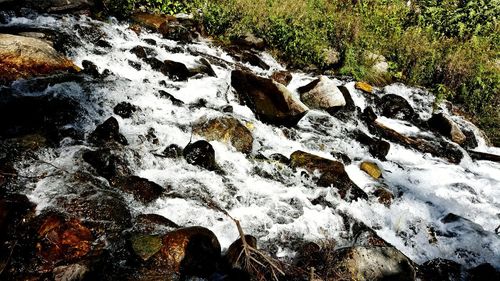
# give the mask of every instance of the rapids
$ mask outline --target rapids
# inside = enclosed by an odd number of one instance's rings
[[[111,19],[105,23],[82,16],[38,16],[33,18],[12,18],[7,26],[32,26],[66,33],[77,40],[70,43],[66,55],[81,67],[84,59],[96,64],[100,73],[106,69],[114,74],[100,80],[90,79],[55,84],[42,91],[30,90],[23,81],[15,82],[14,87],[25,95],[54,95],[65,96],[78,102],[82,109],[76,126],[88,134],[111,115],[117,117],[121,132],[129,142],[123,153],[133,173],[169,188],[167,194],[147,205],[133,199],[131,195],[124,195],[133,214],[154,213],[162,215],[182,226],[199,225],[213,230],[224,249],[239,236],[233,222],[224,214],[207,206],[205,199],[209,199],[240,221],[245,232],[257,237],[261,246],[283,258],[293,257],[298,241],[335,239],[338,247],[349,246],[355,235],[346,220],[360,220],[414,261],[420,263],[435,258],[451,259],[470,267],[487,261],[500,269],[500,237],[495,231],[500,224],[500,163],[473,160],[466,154],[459,165],[392,143],[386,162],[373,158],[365,147],[354,140],[348,133],[356,129],[369,133],[364,124],[353,119],[342,121],[322,111],[312,109],[294,128],[282,128],[259,122],[248,107],[240,105],[230,84],[230,74],[236,63],[231,56],[208,41],[182,43],[164,39],[159,34],[143,32],[139,36],[130,29],[128,24]],[[220,142],[212,141],[217,162],[225,173],[212,172],[189,164],[183,159],[171,159],[156,156],[169,144],[183,146],[201,137],[191,134],[191,125],[202,116],[214,117],[223,115],[221,108],[227,105],[234,107],[232,115],[245,124],[252,132],[254,139],[252,155],[280,153],[287,156],[299,149],[333,160],[332,151],[342,152],[353,160],[345,169],[352,180],[369,195],[382,184],[394,193],[395,199],[389,207],[379,203],[376,197],[351,202],[343,201],[332,188],[317,187],[312,179],[281,164],[255,160]],[[74,190],[65,184],[67,174],[90,168],[81,158],[82,152],[93,148],[88,143],[65,138],[59,148],[43,148],[36,157],[44,162],[27,160],[16,164],[20,174],[29,177],[51,172],[58,175],[28,182],[25,192],[37,205],[37,212],[54,205],[56,196],[70,196]],[[184,63],[188,68],[195,65],[202,56],[215,56],[227,62],[227,67],[212,65],[218,77],[196,76],[185,82],[173,82],[128,51],[138,45],[152,49],[159,60],[168,59]],[[434,97],[427,91],[398,84],[383,87],[380,92],[400,95],[407,99],[421,118],[428,119],[433,111]],[[377,121],[405,135],[441,137],[421,130],[408,122],[381,117]],[[461,117],[453,116],[456,122],[473,130],[480,146],[474,150],[500,154],[500,149],[487,146],[478,129]],[[268,77],[275,71],[285,68],[266,52],[260,56],[270,66],[269,70],[245,64],[256,74]],[[356,105],[362,109],[369,105],[366,95],[354,88],[354,82],[335,79],[337,85],[346,85]],[[363,159],[377,163],[383,172],[383,179],[377,182],[358,168]],[[113,114],[114,106],[125,100],[141,109],[126,120]],[[316,78],[312,73],[292,72],[293,79],[288,87],[292,92]],[[186,106],[178,106],[157,94],[161,89],[184,102]],[[450,223],[442,220],[449,212],[464,218]],[[110,43],[110,48],[99,47],[95,43],[100,37]],[[154,130],[159,143],[148,142],[147,133]],[[128,60],[142,64],[140,71],[129,65]],[[59,168],[68,173],[56,173]],[[198,106],[203,99],[207,104]]]

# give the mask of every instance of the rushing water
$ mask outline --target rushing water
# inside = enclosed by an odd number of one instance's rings
[[[217,77],[194,77],[185,82],[174,82],[141,61],[128,50],[138,45],[152,48],[159,60],[171,59],[194,67],[201,54],[215,56],[234,64],[233,59],[221,49],[206,42],[183,44],[161,38],[158,34],[143,32],[139,35],[130,30],[127,25],[113,21],[102,23],[85,18],[39,16],[33,19],[15,18],[8,25],[24,25],[49,28],[73,34],[78,42],[68,50],[68,56],[81,66],[83,60],[93,61],[101,72],[106,68],[115,74],[100,81],[67,82],[51,86],[42,92],[25,94],[64,95],[78,101],[85,108],[77,125],[88,133],[113,114],[113,108],[118,102],[126,101],[141,108],[129,119],[117,118],[122,132],[129,142],[123,153],[128,159],[135,174],[170,188],[178,196],[164,196],[147,206],[125,195],[132,214],[149,213],[161,214],[182,226],[199,225],[214,230],[224,249],[239,236],[232,221],[222,213],[207,207],[202,198],[209,198],[241,222],[244,230],[258,238],[260,244],[273,249],[280,256],[293,256],[293,242],[299,240],[319,241],[334,238],[341,247],[349,244],[350,231],[344,223],[344,214],[363,222],[417,263],[438,257],[455,260],[470,266],[488,261],[500,269],[500,238],[494,231],[500,224],[500,164],[486,161],[473,161],[466,155],[459,165],[391,143],[386,162],[372,158],[367,149],[346,134],[356,128],[369,132],[363,124],[354,120],[344,122],[322,111],[312,110],[293,128],[287,129],[265,124],[256,119],[250,109],[239,104],[230,85],[231,69],[213,65]],[[211,142],[216,152],[216,160],[226,174],[219,174],[188,164],[182,159],[171,159],[154,156],[170,144],[185,145],[199,137],[191,134],[191,124],[203,116],[213,117],[223,115],[221,108],[229,103],[234,109],[233,115],[249,127],[254,137],[253,154],[261,153],[265,157],[277,152],[287,156],[297,150],[303,150],[331,159],[330,151],[343,152],[353,160],[346,168],[351,179],[369,195],[382,183],[397,196],[389,207],[379,203],[376,197],[352,202],[343,201],[332,188],[317,187],[312,180],[283,165],[250,159],[230,146],[216,141]],[[81,153],[92,146],[66,138],[57,149],[42,149],[37,157],[70,173],[89,168],[82,160]],[[39,211],[53,204],[55,196],[72,192],[65,184],[65,175],[43,179],[31,185],[26,192]],[[422,118],[428,119],[432,112],[433,97],[426,91],[396,84],[384,87],[383,92],[397,94],[406,98]],[[379,117],[379,122],[403,134],[415,136],[431,135],[406,122]],[[377,182],[358,168],[362,160],[375,161],[383,169],[383,179]],[[113,47],[104,49],[95,45],[92,38],[78,31],[82,27],[88,27],[100,32]],[[54,169],[37,161],[27,161],[20,173],[27,175],[37,175]],[[267,70],[245,65],[259,75],[266,76],[284,68],[264,52],[261,58],[272,67]],[[362,109],[369,104],[362,93],[354,89],[354,83],[335,80],[338,85],[346,84],[356,104]],[[479,132],[467,121],[455,116],[455,121],[474,130],[479,142],[478,150],[500,153],[500,149],[487,147]],[[314,76],[302,73],[293,73],[293,79],[288,88],[293,91],[313,80]],[[158,90],[165,90],[187,105],[180,107],[157,95]],[[450,212],[468,219],[446,224],[440,220]],[[145,136],[152,127],[160,144],[149,142]],[[141,71],[129,65],[128,60],[141,63]],[[203,107],[188,106],[201,100],[208,101]],[[436,232],[438,242],[431,242],[430,228]],[[327,203],[314,205],[311,201],[320,197]],[[146,39],[153,39],[158,44],[152,45]],[[173,53],[176,47],[182,52]]]

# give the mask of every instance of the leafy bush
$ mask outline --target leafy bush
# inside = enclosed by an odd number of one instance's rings
[[[188,12],[189,5],[186,1],[168,0],[102,0],[104,8],[109,12],[119,17],[124,17],[128,15],[133,11],[138,10],[148,12],[168,14],[175,14],[179,13]]]

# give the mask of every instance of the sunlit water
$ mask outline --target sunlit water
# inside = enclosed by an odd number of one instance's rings
[[[169,185],[179,197],[165,196],[148,205],[136,201],[129,195],[124,195],[133,214],[158,213],[183,226],[200,225],[215,231],[224,249],[239,236],[233,222],[221,212],[209,208],[201,198],[209,198],[241,222],[246,233],[256,236],[262,245],[275,245],[278,256],[293,256],[293,241],[335,239],[340,247],[352,243],[340,213],[344,213],[363,222],[417,263],[438,257],[455,260],[470,266],[488,261],[500,269],[500,238],[494,231],[500,224],[500,164],[486,161],[472,161],[467,155],[458,166],[393,143],[385,162],[372,158],[367,149],[346,135],[355,128],[368,132],[362,123],[355,120],[344,122],[321,111],[312,110],[291,130],[261,123],[247,107],[239,105],[230,84],[231,69],[213,66],[218,77],[195,77],[186,82],[172,82],[161,73],[154,71],[128,50],[138,45],[152,47],[160,60],[168,59],[194,66],[199,58],[187,50],[219,57],[228,62],[235,62],[227,53],[205,41],[181,45],[152,33],[143,32],[139,35],[128,29],[128,25],[116,22],[104,23],[85,18],[61,17],[39,17],[33,20],[15,17],[10,24],[23,24],[56,29],[75,34],[82,44],[71,49],[68,55],[79,66],[84,59],[94,62],[102,73],[105,68],[116,74],[98,82],[89,79],[83,83],[69,82],[49,87],[41,94],[69,96],[79,101],[85,109],[78,124],[88,133],[113,114],[113,108],[118,102],[127,101],[141,108],[129,120],[117,117],[122,132],[129,142],[124,154],[129,158],[134,174],[147,178],[163,186]],[[389,208],[379,203],[376,197],[349,203],[339,198],[334,189],[318,187],[309,179],[281,164],[252,160],[228,145],[212,140],[218,163],[226,173],[222,175],[187,164],[185,160],[162,158],[154,155],[170,144],[184,145],[201,137],[191,135],[191,124],[203,116],[213,117],[223,115],[220,108],[229,104],[235,109],[231,115],[248,125],[254,137],[253,154],[262,153],[265,157],[277,152],[288,156],[296,150],[303,150],[331,159],[330,151],[341,151],[354,160],[346,169],[351,179],[369,195],[383,183],[397,196]],[[82,160],[81,152],[92,147],[65,138],[58,149],[43,149],[38,157],[69,172],[90,169]],[[28,196],[38,204],[38,211],[53,204],[54,195],[69,193],[64,176],[42,179],[27,190]],[[383,88],[384,92],[397,94],[406,98],[422,118],[429,118],[432,112],[433,97],[425,91],[396,84]],[[101,49],[75,31],[77,26],[95,26],[105,34],[103,38],[113,45],[111,49]],[[407,136],[430,136],[430,132],[423,132],[409,123],[381,117],[378,121]],[[364,159],[376,162],[383,169],[383,179],[377,182],[360,170],[359,165]],[[267,71],[248,65],[257,74],[265,76],[284,68],[265,52],[262,57],[272,68]],[[293,91],[313,80],[314,76],[302,73],[293,73],[293,79],[288,88]],[[369,103],[361,92],[354,89],[354,82],[346,83],[357,106],[363,109]],[[35,175],[52,168],[34,161],[20,172],[27,175]],[[172,102],[157,95],[158,90],[165,90],[187,104],[182,107],[173,106]],[[451,212],[470,220],[444,225],[440,219]],[[153,144],[144,138],[149,128],[153,128],[160,144]],[[477,131],[481,150],[499,153],[498,149],[487,147]],[[312,204],[311,200],[323,196],[330,207]],[[208,105],[200,108],[188,107],[200,99],[205,99]],[[138,71],[129,65],[128,60],[141,63],[142,69]],[[437,242],[431,244],[430,227],[437,233]],[[166,51],[179,46],[185,51],[176,54]],[[143,39],[155,39],[157,46],[150,45]],[[457,116],[456,122],[469,124]],[[261,177],[265,171],[273,178]],[[169,86],[160,86],[162,79]],[[335,80],[340,86],[346,82]]]

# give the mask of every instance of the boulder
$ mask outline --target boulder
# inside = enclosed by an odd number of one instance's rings
[[[59,53],[51,46],[46,42],[42,40],[34,38],[7,34],[0,34],[0,67],[3,71],[0,74],[0,81],[8,82],[23,78],[28,78],[36,76],[51,74],[57,72],[76,72],[80,70],[73,62]]]
[[[132,235],[131,242],[134,253],[138,256],[144,261],[147,261],[157,253],[159,252],[163,245],[161,237],[157,235],[137,235]]]
[[[82,62],[82,66],[83,68],[82,72],[87,74],[93,77],[93,78],[97,78],[101,75],[98,70],[97,66],[92,62],[88,60],[83,60]]]
[[[158,95],[162,98],[164,98],[170,100],[174,106],[178,106],[179,107],[184,105],[184,102],[176,98],[171,94],[163,90],[159,90],[158,93]]]
[[[364,145],[369,146],[368,147],[370,154],[379,159],[385,161],[388,153],[390,149],[390,143],[381,139],[372,138],[365,133],[360,130],[356,130],[352,133],[354,133],[354,138],[360,143]]]
[[[135,176],[128,176],[126,177],[117,177],[112,180],[112,185],[117,188],[125,192],[133,195],[135,199],[139,200],[143,203],[149,203],[157,199],[165,190],[163,187],[153,182],[141,177]]]
[[[110,150],[106,148],[93,151],[88,151],[84,152],[82,156],[83,160],[92,166],[96,171],[98,175],[110,180],[116,177],[121,177],[130,175],[131,172],[125,160],[114,153]]]
[[[490,154],[488,153],[475,151],[471,150],[467,150],[468,153],[472,159],[479,160],[483,160],[496,162],[500,163],[500,155]]]
[[[433,114],[431,118],[427,122],[431,128],[437,131],[441,134],[450,139],[454,142],[458,144],[464,144],[466,140],[466,136],[455,122],[448,116],[443,113],[439,113],[437,114]]]
[[[469,277],[468,275],[468,277],[470,281],[477,281],[490,280],[488,279],[495,280],[500,280],[500,270],[494,268],[491,264],[487,263],[484,263],[468,270]]]
[[[120,102],[114,107],[113,112],[119,116],[123,118],[131,118],[133,113],[137,111],[137,107],[133,105],[128,102]]]
[[[20,227],[22,227],[27,219],[35,215],[35,206],[25,195],[15,194],[7,194],[0,197],[0,229],[3,229],[0,233],[0,251],[2,248],[3,242],[15,238],[14,235]]]
[[[290,166],[293,168],[302,168],[311,173],[317,170],[321,173],[321,175],[317,183],[320,186],[328,187],[332,186],[336,188],[341,198],[349,200],[356,200],[359,198],[366,199],[368,198],[367,194],[352,182],[344,168],[344,165],[340,162],[323,158],[319,156],[301,151],[296,151],[290,155]]]
[[[197,38],[197,35],[190,27],[180,23],[177,21],[167,21],[162,23],[158,29],[158,32],[163,35],[164,38],[177,41],[184,42],[188,42],[193,40]]]
[[[199,119],[193,127],[193,133],[202,136],[209,141],[217,140],[218,141],[231,144],[238,151],[245,153],[249,153],[252,151],[253,141],[253,136],[249,129],[243,125],[240,121],[232,117],[226,116],[208,120],[205,118]]]
[[[338,88],[334,81],[325,76],[321,76],[320,78],[302,87],[298,88],[298,92],[300,93],[301,99],[308,107],[316,109],[333,110],[339,107],[345,106],[346,102],[342,93]]]
[[[205,74],[211,77],[217,77],[217,76],[210,63],[205,58],[201,58],[198,62],[198,65],[193,68],[192,68],[189,70],[192,76],[198,74]]]
[[[171,231],[180,228],[177,224],[170,220],[160,215],[156,214],[141,214],[136,217],[134,228],[134,232],[138,231],[145,234],[160,233],[165,233],[165,230]]]
[[[264,40],[263,39],[258,37],[251,33],[246,33],[243,35],[235,38],[231,41],[235,44],[251,48],[254,48],[258,50],[262,50],[264,49],[266,45]]]
[[[42,1],[38,0],[24,0],[24,4],[25,6],[39,11],[53,13],[59,13],[71,11],[80,10],[93,7],[95,2],[94,0],[46,0]]]
[[[97,126],[95,130],[89,135],[89,141],[94,144],[98,145],[102,145],[111,142],[115,142],[123,145],[127,145],[128,143],[127,139],[119,132],[119,126],[118,122],[115,117],[110,117],[105,121],[101,124]]]
[[[165,60],[162,65],[160,69],[160,70],[164,75],[168,76],[171,80],[176,81],[187,81],[187,79],[193,75],[186,66],[182,63],[177,62],[169,60]]]
[[[390,118],[405,120],[409,121],[413,119],[415,115],[414,109],[412,107],[406,99],[398,95],[394,94],[385,94],[380,100],[377,105],[381,113],[381,115]]]
[[[382,187],[378,187],[373,193],[378,199],[379,203],[383,204],[387,206],[390,206],[394,197],[393,193],[389,190],[386,188]]]
[[[355,85],[355,89],[361,90],[362,91],[366,93],[372,93],[373,91],[373,87],[369,84],[365,82],[356,82]]]
[[[243,244],[241,238],[239,238],[233,242],[228,248],[223,257],[223,259],[227,266],[231,268],[244,268],[244,266],[242,262],[243,259],[240,258],[240,253],[242,252],[243,248]],[[249,235],[245,235],[245,240],[247,244],[255,249],[257,249],[257,239],[253,236]]]
[[[360,169],[362,170],[375,179],[379,179],[382,175],[382,173],[380,169],[376,163],[368,161],[363,161],[360,165]]]
[[[354,246],[352,247],[343,248],[332,253],[333,260],[328,271],[332,274],[333,280],[354,280],[358,281],[369,280],[373,281],[378,280],[397,280],[401,281],[406,280],[415,280],[415,270],[411,261],[399,251],[393,247],[387,246],[378,247],[372,246],[367,247],[363,246]]]
[[[193,143],[188,144],[183,151],[183,155],[186,160],[189,164],[199,166],[211,171],[217,170],[217,165],[215,159],[215,152],[213,148],[210,143],[204,140],[200,140]]]
[[[276,82],[281,84],[285,86],[288,86],[292,79],[293,78],[291,73],[289,71],[283,70],[285,71],[276,71],[271,75],[271,79],[272,79]]]
[[[456,281],[462,280],[461,276],[462,272],[461,265],[456,262],[449,260],[438,258],[426,262],[419,266],[418,277],[423,281],[439,281],[443,280]]]
[[[206,228],[195,226],[180,229],[170,232],[162,237],[162,246],[159,253],[155,257],[156,263],[160,266],[178,273],[184,276],[195,276],[205,278],[209,276],[216,271],[217,261],[220,259],[221,249],[218,239],[213,232]]]
[[[264,122],[276,125],[292,126],[296,125],[307,112],[308,108],[298,100],[282,85],[274,82],[270,79],[259,77],[249,72],[238,70],[234,70],[231,74],[231,84],[238,94],[242,102],[248,106],[255,113],[258,118]]]

